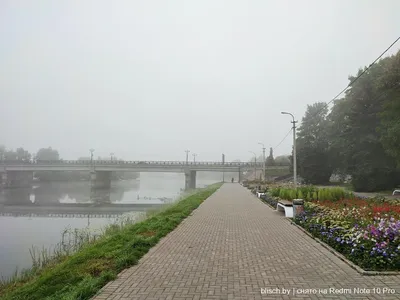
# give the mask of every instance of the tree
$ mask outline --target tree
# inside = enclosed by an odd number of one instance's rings
[[[346,93],[345,100],[348,101],[348,110],[345,114],[347,127],[342,136],[345,142],[342,146],[342,151],[346,167],[347,173],[351,175],[353,187],[358,191],[375,191],[392,188],[398,179],[398,172],[396,168],[395,160],[387,153],[382,142],[381,134],[378,129],[381,124],[380,116],[384,110],[384,101],[382,96],[382,91],[379,90],[379,80],[387,67],[389,61],[386,59],[380,61],[374,65],[349,88]],[[350,77],[349,80],[353,81],[355,77]],[[359,74],[364,70],[359,70]]]
[[[5,150],[4,155],[4,160],[12,161],[16,161],[17,159],[17,153],[15,151],[11,150]]]
[[[332,170],[328,163],[323,163],[330,159],[329,158],[327,150],[323,148],[316,147],[309,145],[305,145],[299,148],[297,152],[297,161],[298,171],[299,175],[303,178],[306,183],[311,184],[324,184],[328,183],[332,173]]]
[[[45,171],[40,171],[35,173],[35,176],[41,181],[62,181],[67,180],[71,177],[70,173],[63,172]],[[43,148],[39,149],[36,155],[35,159],[39,161],[41,160],[48,161],[52,161],[59,160],[59,154],[57,150],[53,149],[50,147],[46,148]]]
[[[266,160],[266,166],[273,166],[275,165],[275,161],[273,155],[273,150],[271,146],[270,151],[270,153]]]
[[[31,159],[31,154],[26,150],[25,150],[21,147],[19,148],[17,148],[16,151],[17,160],[23,161],[25,162],[29,162]]]
[[[351,125],[349,121],[348,112],[350,111],[351,105],[350,101],[347,99],[341,99],[335,101],[331,112],[328,117],[328,130],[327,137],[328,135],[329,153],[330,162],[334,173],[340,175],[344,178],[348,173],[348,166],[351,165],[351,161],[350,157],[347,152],[350,150],[352,146],[346,136],[351,130]]]
[[[0,157],[4,159],[5,160],[11,160],[18,161],[29,162],[31,159],[31,154],[26,150],[25,150],[21,147],[16,149],[16,151],[11,150],[5,150],[7,149],[3,146],[0,146]]]
[[[282,156],[277,156],[274,160],[276,166],[290,166],[290,159],[288,155],[280,155]]]
[[[381,123],[379,126],[379,131],[381,135],[381,141],[387,153],[395,159],[398,167],[400,167],[400,88],[400,51],[395,55],[386,59],[386,66],[378,84],[378,89],[382,96],[383,108],[385,109],[380,113]]]
[[[36,155],[36,159],[39,160],[58,160],[60,159],[58,151],[49,147],[47,148],[43,148],[39,149]]]
[[[328,122],[327,118],[328,110],[325,103],[321,102],[308,105],[305,115],[302,120],[302,124],[299,128],[296,142],[297,158],[297,173],[303,178],[306,183],[313,184],[323,184],[328,183],[332,173],[332,169],[329,158],[329,141],[327,136],[328,130]]]
[[[380,60],[364,73],[365,68],[358,71],[357,76],[362,75],[355,81],[355,77],[349,77],[349,81],[353,82],[346,92],[345,97],[335,102],[332,110],[328,117],[328,129],[329,161],[336,174],[343,175],[351,175],[353,187],[357,191],[375,191],[393,188],[400,180],[400,173],[396,166],[396,162],[399,167],[400,152],[398,147],[400,132],[399,116],[400,112],[399,96],[400,60],[398,55]]]

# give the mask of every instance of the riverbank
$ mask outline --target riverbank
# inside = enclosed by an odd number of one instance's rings
[[[214,184],[187,196],[178,202],[162,209],[141,222],[120,227],[116,226],[110,226],[103,235],[94,242],[86,245],[76,253],[62,259],[58,262],[48,266],[27,278],[2,287],[0,291],[0,299],[7,299],[88,299],[92,296],[103,286],[108,282],[116,278],[119,272],[137,263],[140,258],[163,237],[170,232],[195,209],[221,186],[221,184]]]

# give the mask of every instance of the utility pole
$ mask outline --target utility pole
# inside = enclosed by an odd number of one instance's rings
[[[114,153],[110,153],[111,162],[113,159],[113,157]]]
[[[224,173],[224,168],[225,158],[225,154],[222,154],[222,158],[223,172],[223,182],[225,182]]]
[[[263,156],[263,174],[262,178],[264,182],[265,180],[266,168],[266,164],[265,151],[266,149],[263,143],[259,143],[261,146],[262,144]]]
[[[186,154],[186,165],[188,165],[188,155],[190,151],[191,150],[185,150]]]
[[[91,154],[91,161],[90,159],[91,163],[91,166],[93,166],[93,155],[94,149],[91,149],[89,150]]]
[[[196,163],[196,158],[197,154],[195,153],[191,154],[193,155],[193,162]]]
[[[256,168],[257,162],[257,156],[255,152],[251,151],[248,151],[253,154],[254,154],[254,162],[255,160],[254,169],[254,179],[256,182],[257,178]]]
[[[287,114],[292,116],[292,122],[291,122],[293,125],[292,129],[293,131],[293,167],[294,183],[294,187],[297,188],[297,168],[296,149],[296,125],[297,121],[295,121],[293,114],[286,112],[281,112],[281,114]]]

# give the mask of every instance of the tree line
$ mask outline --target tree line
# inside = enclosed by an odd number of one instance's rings
[[[4,146],[0,146],[0,160],[12,160],[17,161],[30,162],[34,160],[45,160],[52,161],[61,159],[58,150],[51,148],[53,147],[43,148],[39,149],[36,154],[32,154],[28,151],[21,147],[16,149],[17,150],[8,149]],[[40,171],[35,173],[35,177],[42,181],[53,181],[90,180],[90,174],[85,171]],[[139,174],[135,172],[112,172],[111,176],[113,180],[124,179],[135,179],[139,177]],[[81,157],[77,160],[90,160],[90,157]],[[118,158],[117,158],[113,156],[113,160],[123,160]],[[103,158],[103,160],[108,160],[111,158]],[[98,160],[102,160],[102,158],[98,156]]]
[[[400,51],[393,55],[382,59],[370,67],[362,76],[355,80],[366,68],[359,69],[357,74],[348,78],[350,82],[354,81],[345,92],[344,97],[333,102],[333,106],[330,111],[326,103],[318,102],[308,106],[299,128],[296,142],[298,174],[309,184],[327,184],[332,174],[336,174],[343,178],[351,175],[351,183],[356,191],[376,191],[392,189],[400,184]]]
[[[10,149],[8,149],[4,146],[0,146],[0,159],[3,160],[11,160],[28,162],[34,160],[59,160],[60,158],[58,151],[56,149],[52,149],[51,147],[39,149],[37,153],[36,154],[32,154],[28,151],[21,147],[17,148],[16,150]]]
[[[274,148],[270,148],[269,154],[265,159],[265,164],[267,167],[278,166],[291,166],[291,156],[287,155],[281,155],[274,158],[273,149]],[[261,156],[256,157],[257,162],[263,162],[263,155],[259,155]],[[255,159],[253,158],[255,157],[251,158],[248,161],[254,163]]]

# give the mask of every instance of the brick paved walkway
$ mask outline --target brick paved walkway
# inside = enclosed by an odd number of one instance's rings
[[[117,280],[106,285],[94,299],[216,299],[220,300],[225,299],[400,299],[400,276],[379,277],[362,276],[284,219],[281,214],[274,211],[257,199],[247,190],[238,184],[225,184],[172,232],[147,253],[138,264],[122,272]],[[319,289],[340,288],[351,289],[351,293],[343,294],[338,293],[293,295],[293,289]],[[389,288],[397,290],[394,295],[373,293],[369,294],[355,294],[353,288]],[[261,288],[283,288],[292,290],[289,296],[276,294],[262,295]]]

